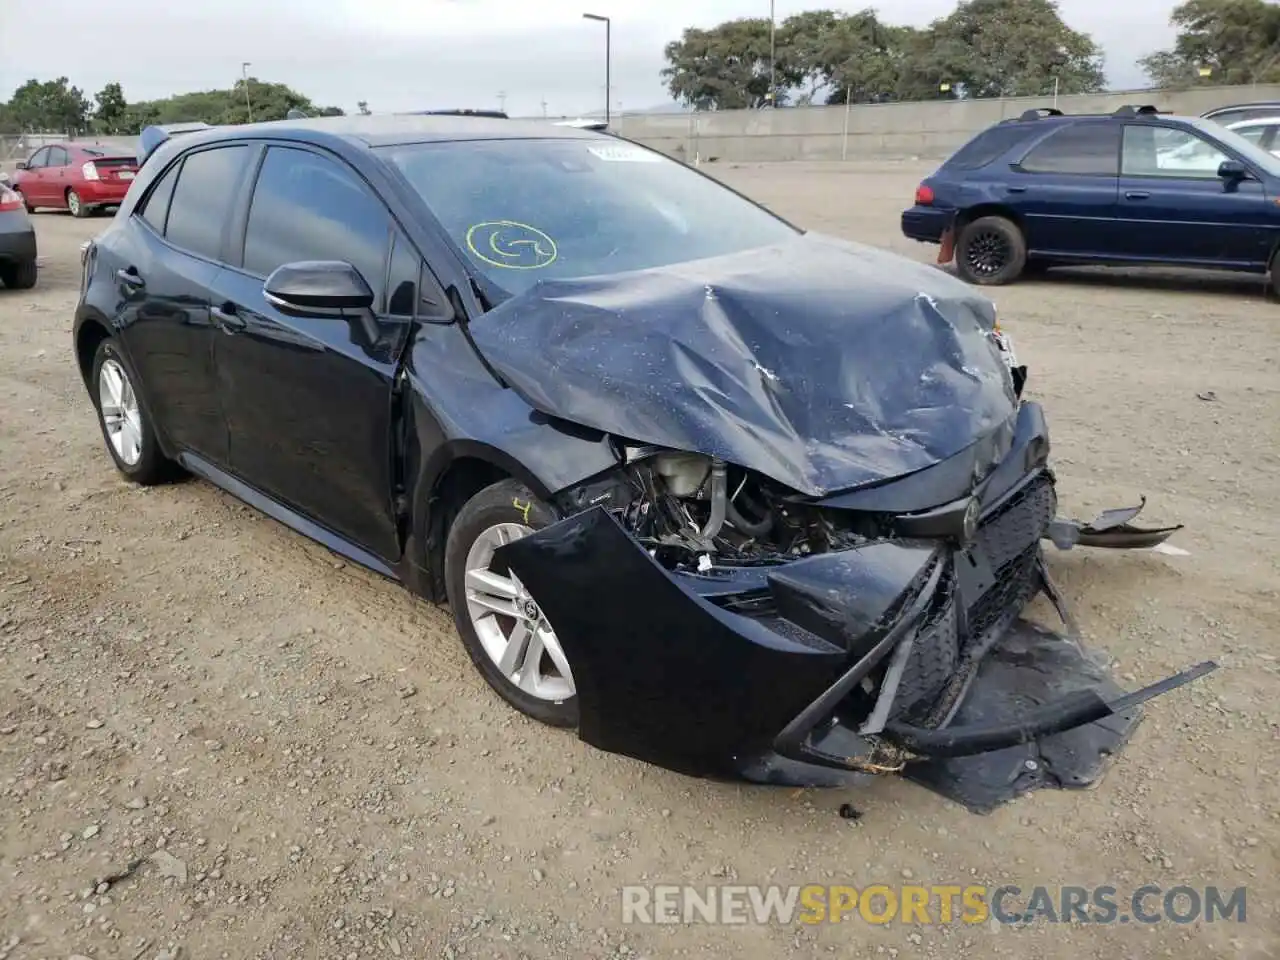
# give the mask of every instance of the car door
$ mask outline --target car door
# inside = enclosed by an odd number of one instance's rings
[[[47,186],[45,180],[45,174],[50,152],[50,147],[42,147],[33,153],[27,162],[27,167],[19,181],[19,185],[30,207],[43,206],[47,201]]]
[[[387,208],[357,173],[334,155],[301,147],[272,145],[263,157],[244,222],[242,259],[217,277],[213,303],[215,321],[222,327],[215,346],[216,368],[227,415],[233,471],[252,486],[384,561],[393,562],[400,554],[392,485],[392,392],[399,353],[410,331],[421,258],[395,228]],[[264,297],[264,280],[280,265],[310,260],[344,261],[354,265],[375,293],[373,317],[296,316],[279,310]]]
[[[1280,212],[1258,179],[1224,180],[1217,171],[1224,160],[1240,160],[1220,144],[1192,129],[1137,123],[1124,126],[1118,211],[1124,255],[1147,260],[1239,268],[1255,268],[1266,263],[1280,225]]]
[[[1009,204],[1021,214],[1029,251],[1035,254],[1090,257],[1106,255],[1111,245],[1117,198],[1120,142],[1119,125],[1112,120],[1074,121],[1037,142],[1021,160],[1013,164],[1007,186]]]
[[[69,184],[67,177],[70,162],[69,153],[63,146],[51,146],[49,150],[47,166],[43,172],[44,190],[43,202],[50,206],[66,207],[65,193]]]
[[[228,433],[214,368],[213,349],[215,332],[210,315],[210,289],[221,267],[232,199],[243,186],[253,148],[240,143],[194,151],[177,160],[154,181],[125,227],[117,273],[122,294],[122,340],[138,373],[154,417],[166,437],[181,451],[195,454],[224,469],[228,468]]]

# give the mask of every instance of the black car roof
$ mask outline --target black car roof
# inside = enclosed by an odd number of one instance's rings
[[[605,135],[589,130],[556,126],[548,121],[500,119],[487,116],[438,114],[400,114],[396,115],[362,115],[306,118],[210,128],[207,132],[184,136],[185,143],[208,143],[226,139],[252,138],[257,136],[313,142],[328,136],[339,137],[357,146],[376,147],[400,144],[453,141],[544,138],[565,139],[610,139]]]

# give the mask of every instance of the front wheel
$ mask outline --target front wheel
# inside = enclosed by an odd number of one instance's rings
[[[172,464],[162,454],[152,425],[138,398],[137,379],[129,363],[113,340],[107,338],[98,347],[93,364],[90,385],[107,449],[117,468],[126,478],[140,485],[154,485],[170,478]]]
[[[1022,273],[1026,265],[1027,256],[1025,240],[1018,225],[1002,216],[988,216],[979,218],[965,225],[960,231],[956,252],[957,273],[967,282],[977,285],[1002,285],[1016,280]]]
[[[498,547],[556,522],[556,513],[520,482],[505,479],[480,491],[465,504],[450,527],[445,550],[445,579],[450,608],[467,653],[490,686],[512,706],[534,719],[553,726],[576,727],[579,716],[572,670],[553,628],[536,601],[516,575],[494,557]]]

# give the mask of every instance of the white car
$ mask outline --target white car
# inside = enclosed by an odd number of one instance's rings
[[[1221,153],[1206,141],[1198,138],[1189,141],[1183,135],[1171,133],[1170,138],[1181,144],[1174,148],[1162,150],[1157,145],[1157,163],[1160,168],[1193,171],[1216,171],[1222,159]],[[1280,157],[1280,115],[1247,119],[1228,124],[1226,128],[1236,133],[1274,155]]]

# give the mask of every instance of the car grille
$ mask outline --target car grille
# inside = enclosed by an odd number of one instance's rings
[[[965,636],[961,637],[959,610],[960,591],[955,577],[939,595],[917,636],[900,683],[894,711],[895,715],[912,714],[917,706],[925,706],[941,693],[969,648],[979,649],[987,643],[993,633],[1003,633],[1037,592],[1040,541],[1056,511],[1056,495],[1051,477],[1043,473],[1019,491],[981,524],[970,551],[982,551],[994,574],[994,581],[978,597],[964,597],[967,625]],[[965,551],[956,551],[955,563],[965,563]]]

